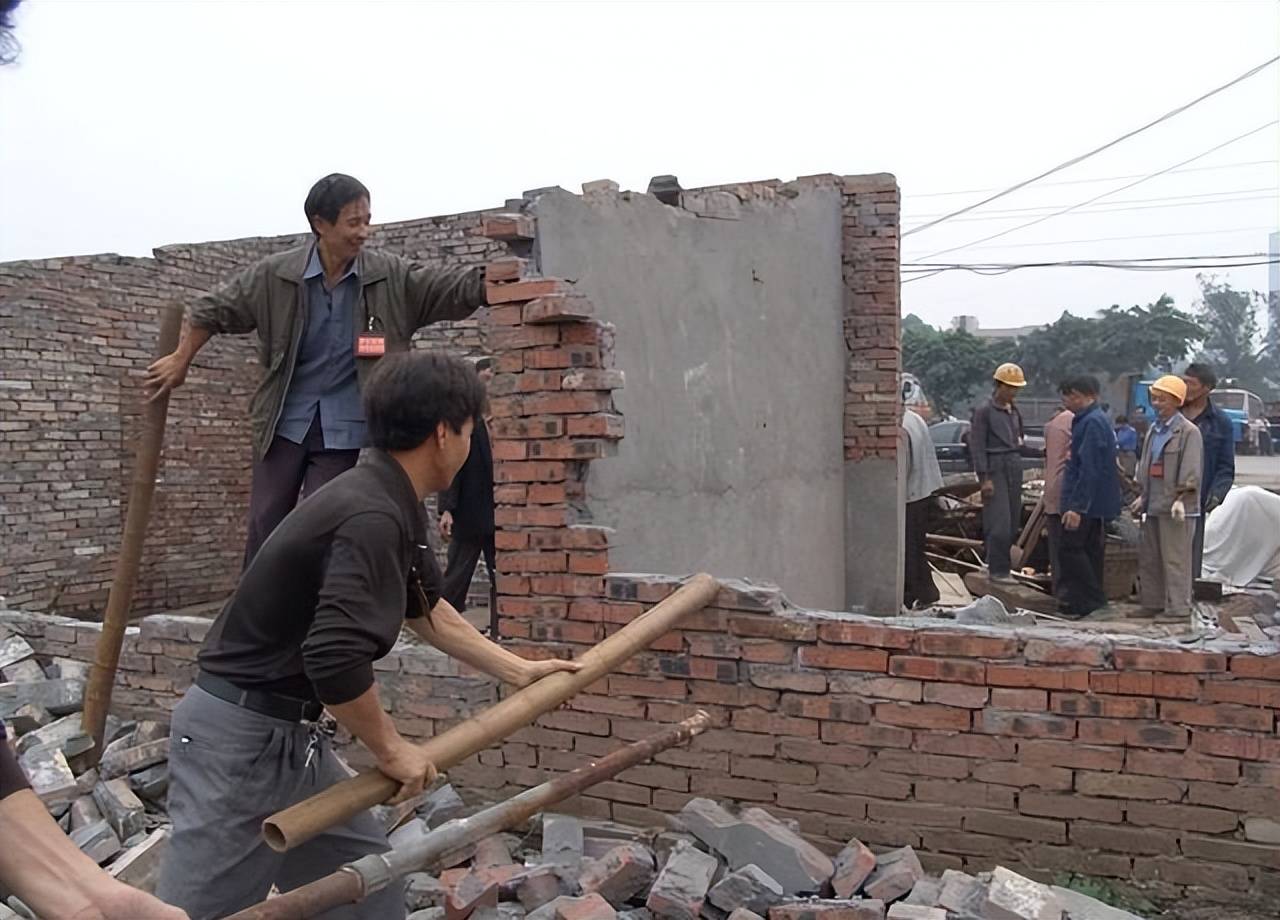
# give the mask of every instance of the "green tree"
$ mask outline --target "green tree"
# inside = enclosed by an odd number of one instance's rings
[[[1213,364],[1220,379],[1230,379],[1238,386],[1256,392],[1264,398],[1273,398],[1280,373],[1280,361],[1266,349],[1262,340],[1260,314],[1265,302],[1261,294],[1255,291],[1236,290],[1213,275],[1197,275],[1201,293],[1197,306],[1197,318],[1204,330],[1202,350],[1197,357]]]
[[[1012,350],[1011,342],[988,343],[964,331],[940,331],[925,324],[916,317],[909,317],[903,322],[902,341],[903,369],[919,379],[929,397],[943,414],[965,406],[976,393],[985,389],[996,366],[1008,357]]]

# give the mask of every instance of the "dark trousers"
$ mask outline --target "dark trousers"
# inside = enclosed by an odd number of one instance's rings
[[[1103,585],[1105,538],[1104,521],[1095,517],[1083,517],[1075,531],[1063,528],[1059,553],[1061,572],[1059,583],[1059,596],[1064,614],[1074,617],[1082,617],[1104,606],[1107,601]]]
[[[1202,573],[1202,562],[1205,534],[1205,524],[1207,515],[1203,512],[1195,519],[1192,552],[1192,563],[1191,576],[1193,581],[1200,578]]]
[[[988,475],[994,487],[992,497],[983,499],[983,523],[988,567],[991,577],[1006,577],[1010,575],[1011,565],[1010,552],[1012,544],[1021,525],[1022,497],[1022,472],[1020,458],[1016,452],[990,455]]]
[[[269,535],[297,504],[300,494],[304,498],[357,463],[359,450],[333,450],[325,448],[318,412],[302,444],[298,444],[278,436],[274,438],[265,456],[253,466],[247,541],[243,565],[247,567]]]
[[[1051,584],[1051,590],[1054,596],[1060,598],[1061,563],[1060,558],[1061,542],[1063,533],[1060,514],[1050,514],[1045,516],[1050,564]]]
[[[939,592],[934,582],[926,554],[926,539],[929,509],[932,503],[932,496],[918,501],[907,503],[905,515],[905,544],[903,604],[908,607],[918,603],[921,607],[931,605],[939,599]]]
[[[496,639],[497,610],[496,605],[495,535],[470,539],[455,535],[449,543],[442,595],[458,612],[466,610],[466,600],[477,563],[483,554],[490,578],[490,611],[491,637]]]

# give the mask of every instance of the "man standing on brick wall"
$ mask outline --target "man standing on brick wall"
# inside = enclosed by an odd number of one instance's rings
[[[924,420],[910,408],[904,408],[902,426],[907,436],[907,468],[905,528],[904,589],[902,604],[908,608],[922,608],[932,606],[939,598],[939,590],[934,582],[926,553],[926,542],[929,509],[933,502],[933,494],[942,484],[942,477],[934,446]]]
[[[1045,462],[1043,496],[1043,507],[1045,515],[1053,595],[1059,598],[1061,567],[1059,555],[1062,538],[1062,478],[1071,454],[1071,430],[1074,414],[1065,406],[1045,425]]]
[[[1098,401],[1099,385],[1097,379],[1086,375],[1067,380],[1059,387],[1065,402],[1072,413],[1070,455],[1062,480],[1061,505],[1062,534],[1058,560],[1062,569],[1059,579],[1059,597],[1063,612],[1069,617],[1082,618],[1107,604],[1104,582],[1105,524],[1119,515],[1122,504],[1117,456],[1117,444],[1113,429]]]
[[[457,610],[464,611],[470,586],[478,560],[483,555],[490,579],[490,638],[497,638],[495,554],[494,476],[492,451],[485,418],[476,419],[471,438],[470,454],[449,488],[438,496],[439,526],[441,536],[450,541],[442,595]],[[486,385],[493,375],[491,358],[481,358],[475,365],[480,380]]]
[[[1186,402],[1181,411],[1183,416],[1196,425],[1201,434],[1203,446],[1203,485],[1200,496],[1201,514],[1196,517],[1193,544],[1192,578],[1197,578],[1201,575],[1206,517],[1224,501],[1234,482],[1235,468],[1235,446],[1234,427],[1231,419],[1213,405],[1209,395],[1217,384],[1216,374],[1208,364],[1194,362],[1183,371],[1182,378],[1187,388]]]
[[[259,359],[266,372],[250,404],[254,456],[245,567],[298,500],[354,465],[366,439],[366,422],[360,405],[360,388],[380,357],[388,352],[408,350],[414,331],[433,322],[464,319],[485,302],[483,268],[437,270],[419,267],[397,255],[364,247],[370,232],[370,195],[364,185],[348,175],[331,174],[313,185],[303,207],[315,239],[311,243],[264,258],[197,302],[177,350],[149,365],[146,384],[153,398],[182,384],[198,351],[213,335],[259,333]]]
[[[319,721],[324,707],[370,750],[384,774],[402,784],[400,799],[417,795],[434,770],[420,748],[402,737],[381,703],[372,665],[391,650],[405,624],[425,641],[466,664],[511,685],[524,686],[553,671],[579,669],[575,661],[527,661],[484,638],[440,596],[441,576],[426,539],[425,495],[447,488],[467,457],[473,421],[483,408],[484,390],[473,370],[458,358],[419,352],[386,357],[371,377],[363,394],[372,445],[357,465],[289,514],[251,563],[199,652],[196,681],[175,709],[171,723],[169,809],[174,827],[157,894],[184,909],[196,920],[225,916],[264,899],[274,884],[286,891],[328,874],[347,862],[389,849],[382,826],[369,811],[283,855],[268,848],[259,832],[263,819],[347,778]],[[384,919],[404,916],[403,884],[392,884],[357,905],[325,916]]]
[[[970,449],[983,498],[983,520],[987,564],[991,581],[1006,584],[1014,583],[1011,573],[1011,548],[1021,523],[1022,499],[1022,474],[1021,453],[1024,437],[1022,417],[1014,404],[1015,396],[1026,384],[1025,376],[1018,364],[1006,363],[997,368],[993,376],[995,384],[991,399],[975,410],[971,424]]]

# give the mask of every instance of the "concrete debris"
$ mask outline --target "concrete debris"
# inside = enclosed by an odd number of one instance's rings
[[[455,818],[462,816],[466,811],[466,805],[451,785],[446,784],[427,795],[423,803],[418,809],[418,814],[425,822],[428,828],[433,829]]]
[[[849,898],[858,892],[875,867],[877,862],[875,854],[857,839],[851,839],[846,846],[837,856],[834,862],[835,869],[831,882],[835,895],[839,898]]]
[[[121,839],[126,839],[146,829],[145,809],[142,803],[129,787],[126,779],[115,779],[101,782],[94,788],[93,797],[103,815]]]
[[[447,893],[445,907],[447,920],[465,920],[473,915],[480,907],[488,907],[496,909],[499,902],[499,886],[496,881],[484,878],[480,873],[467,872],[458,884]]]
[[[599,894],[590,894],[582,897],[561,896],[533,912],[528,914],[526,920],[615,920],[617,914],[613,907]]]
[[[677,920],[695,920],[699,916],[718,865],[716,858],[687,844],[679,846],[672,852],[658,875],[644,904],[657,916]]]
[[[899,903],[907,905],[933,906],[938,904],[941,893],[941,880],[927,876],[917,882],[908,895]]]
[[[1070,920],[1142,920],[1144,919],[1128,911],[1108,905],[1098,900],[1076,891],[1054,885],[1051,890],[1058,899]]]
[[[170,836],[170,828],[162,827],[151,831],[143,840],[134,844],[110,866],[109,872],[120,881],[153,894],[158,880],[161,862],[167,849]]]
[[[745,908],[738,908],[728,915],[727,920],[765,920],[765,918],[754,912]]]
[[[997,867],[993,872],[981,910],[982,920],[1062,920],[1063,910],[1062,903],[1050,887],[1026,878],[1003,867]]]
[[[473,857],[473,869],[483,869],[500,866],[512,865],[512,857],[505,838],[499,834],[484,838],[476,843],[475,850]]]
[[[887,920],[947,920],[947,912],[944,908],[921,905],[910,905],[904,902],[900,902],[891,906],[886,915]]]
[[[851,900],[814,900],[785,904],[773,908],[769,911],[768,920],[885,920],[885,906],[882,901],[869,899],[855,899]]]
[[[33,682],[45,679],[44,671],[34,659],[27,659],[0,669],[0,674],[6,682]]]
[[[679,816],[684,826],[710,848],[725,859],[732,871],[748,865],[756,865],[781,884],[786,895],[817,894],[833,875],[836,868],[831,859],[763,809],[749,807],[736,817],[710,799],[696,798],[686,804]]]
[[[654,920],[654,915],[646,908],[641,907],[619,912],[617,915],[618,920]]]
[[[0,670],[6,669],[24,661],[34,658],[35,652],[28,642],[21,636],[11,635],[5,638],[0,638]],[[41,677],[45,676],[41,672]]]
[[[556,867],[575,876],[584,858],[584,836],[581,821],[576,817],[557,814],[545,814],[542,821],[542,863]]]
[[[100,820],[71,832],[71,840],[88,856],[100,865],[107,862],[122,850],[122,845],[118,836],[106,820]]]
[[[50,723],[54,718],[45,707],[33,703],[20,706],[8,720],[14,735],[22,735],[36,730]]]
[[[92,667],[89,663],[62,657],[54,657],[45,671],[48,677],[58,679],[77,679],[87,682]]]
[[[446,910],[442,907],[432,907],[415,911],[407,916],[407,920],[445,920],[446,916]]]
[[[412,911],[428,908],[443,907],[446,896],[446,890],[440,881],[434,876],[424,872],[419,872],[408,875],[405,880],[406,886],[406,907]]]
[[[923,869],[913,849],[908,846],[881,854],[877,857],[875,866],[864,884],[863,889],[867,896],[888,903],[907,895],[924,875]]]
[[[99,762],[98,768],[103,779],[112,779],[149,768],[167,761],[169,752],[169,739],[167,735],[156,740],[133,744],[133,737],[126,737],[112,743],[106,747]]]
[[[527,911],[534,911],[566,893],[559,873],[555,867],[544,866],[535,868],[525,874],[516,887],[516,897]]]
[[[976,914],[981,902],[985,896],[985,887],[976,877],[960,871],[948,869],[943,872],[940,891],[936,903],[951,912],[962,914]]]
[[[61,750],[44,747],[36,747],[21,756],[19,762],[30,783],[32,790],[50,811],[59,815],[69,807],[79,795],[75,776]]]
[[[86,794],[77,798],[68,811],[70,826],[72,830],[77,830],[102,820],[102,815],[91,794]]]
[[[601,859],[584,861],[579,877],[579,883],[584,894],[597,893],[615,907],[623,904],[646,889],[656,879],[653,853],[642,844],[632,842],[615,846]]]
[[[132,774],[128,778],[130,786],[140,798],[160,804],[164,802],[169,787],[169,767],[166,761]]]
[[[757,866],[749,865],[738,870],[728,873],[715,884],[708,893],[709,902],[724,911],[731,912],[743,908],[759,913],[767,913],[769,908],[781,901],[784,894],[782,885]]]
[[[67,715],[81,710],[84,691],[84,681],[76,679],[46,679],[41,681],[0,683],[0,718],[8,719],[16,710],[29,703],[35,703],[42,706],[55,716]]]
[[[20,756],[38,747],[49,748],[61,748],[63,743],[83,733],[81,726],[81,718],[79,714],[73,714],[56,719],[37,729],[22,735],[14,745],[15,752]]]

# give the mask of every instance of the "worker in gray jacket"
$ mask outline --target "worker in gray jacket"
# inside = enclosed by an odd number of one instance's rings
[[[1196,517],[1201,513],[1202,437],[1199,429],[1178,411],[1186,397],[1186,386],[1182,378],[1166,374],[1150,386],[1150,396],[1157,418],[1147,433],[1137,469],[1140,494],[1131,507],[1142,520],[1139,556],[1140,606],[1150,616],[1162,611],[1170,619],[1192,616],[1192,543]]]
[[[486,302],[482,267],[437,269],[420,266],[400,256],[364,247],[370,233],[370,196],[366,187],[352,176],[332,174],[314,184],[303,206],[314,237],[306,244],[261,259],[197,302],[176,351],[150,364],[145,383],[153,398],[182,384],[197,353],[213,335],[258,333],[258,359],[265,371],[250,404],[254,459],[245,565],[298,501],[355,464],[368,436],[359,392],[382,355],[409,349],[414,331],[433,322],[463,319]]]
[[[992,398],[974,411],[970,433],[970,451],[980,484],[983,503],[983,521],[987,564],[991,581],[1006,584],[1013,582],[1011,571],[1011,548],[1021,523],[1022,499],[1022,470],[1020,456],[1024,438],[1023,420],[1014,403],[1017,394],[1026,384],[1025,376],[1018,364],[1004,363],[993,374],[995,384]]]

